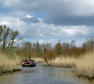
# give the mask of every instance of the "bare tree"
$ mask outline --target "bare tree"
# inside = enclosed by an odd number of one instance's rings
[[[8,28],[5,26],[0,26],[0,42],[2,43],[3,47],[4,50],[6,46],[6,43],[8,36],[10,32],[10,28]]]
[[[19,34],[19,32],[18,31],[14,31],[11,29],[5,26],[0,25],[0,42],[3,46],[2,45],[3,49],[11,47],[12,50],[13,47],[13,43],[16,41],[14,41]]]

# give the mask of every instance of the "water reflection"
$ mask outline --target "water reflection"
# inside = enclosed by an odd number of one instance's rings
[[[23,75],[25,73],[32,73],[33,69],[32,71],[32,67],[27,68],[23,67],[22,70]]]

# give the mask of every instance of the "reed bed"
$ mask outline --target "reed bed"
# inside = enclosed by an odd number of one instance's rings
[[[20,62],[19,58],[18,57],[12,58],[14,57],[10,58],[5,55],[1,53],[0,54],[0,73],[5,72],[11,72],[16,70],[20,70],[21,69],[17,66]]]
[[[35,60],[36,63],[45,63],[44,59],[43,58],[39,58],[35,57],[37,58],[30,58],[34,60]]]
[[[74,67],[77,60],[78,59],[72,58],[66,57],[68,58],[61,57],[57,57],[57,58],[51,61],[49,61],[49,65],[59,66],[60,68],[60,66],[63,67]]]
[[[78,75],[80,74],[91,77],[94,77],[94,53],[92,52],[88,52],[90,53],[86,53],[83,58],[79,59],[76,63],[75,66],[76,64],[76,71]]]
[[[53,66],[66,67],[75,67],[75,72],[74,70],[75,74],[84,76],[85,77],[94,78],[94,52],[89,52],[87,53],[82,56],[79,56],[81,57],[77,59],[73,57],[70,58],[70,57],[63,58],[65,57],[61,56],[60,56],[52,60],[50,60],[48,61],[49,65]],[[2,72],[11,72],[12,72],[12,71],[17,69],[21,69],[21,66],[20,68],[16,67],[19,63],[20,65],[20,60],[18,56],[13,57],[15,58],[12,57],[11,59],[7,56],[1,53],[0,54],[0,74],[2,70]],[[33,59],[37,62],[35,63],[45,63],[44,59],[42,58],[31,58]]]
[[[65,57],[61,56],[60,56],[52,60],[50,60],[49,59],[48,64],[52,66],[65,67],[72,67],[76,75],[82,75],[82,76],[91,78],[92,76],[94,79],[94,52],[87,52],[86,54],[82,55],[78,58],[77,59],[73,57],[70,58],[70,57],[63,58]],[[44,63],[45,62],[44,59],[40,58],[31,58],[34,59],[37,63],[41,62]]]
[[[77,59],[75,58],[68,58],[70,57],[65,58],[60,56],[61,57],[58,57],[55,59],[51,61],[49,61],[49,65],[57,66],[66,67],[75,67],[74,71],[76,75],[85,77],[86,79],[86,77],[92,79],[93,78],[94,80],[94,53],[93,52],[89,52],[87,53],[82,56],[79,56],[81,57]]]

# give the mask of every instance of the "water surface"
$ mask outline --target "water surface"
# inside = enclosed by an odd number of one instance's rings
[[[0,77],[0,84],[93,84],[93,83],[88,81],[81,78],[80,79],[77,77],[73,75],[75,74],[71,73],[71,69],[67,68],[52,67],[48,66],[39,66],[42,64],[37,64],[37,66],[35,67],[22,67],[22,70],[17,72],[12,73],[4,74],[1,76]]]

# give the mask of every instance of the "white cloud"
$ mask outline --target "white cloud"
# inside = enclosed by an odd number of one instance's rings
[[[44,37],[44,35],[40,33],[39,35],[40,37]]]
[[[28,13],[27,18],[30,18],[34,16],[30,16]]]
[[[79,33],[84,35],[88,35],[88,33],[87,33],[89,29],[89,27],[85,26],[64,26],[66,27],[62,28],[62,32],[63,31],[67,33],[67,35],[75,37],[74,36],[78,34],[79,34]]]
[[[24,22],[20,21],[19,18],[7,17],[6,18],[0,17],[2,20],[0,20],[0,23],[3,24],[8,24],[6,25],[15,30],[18,30],[20,32],[21,36],[23,36],[24,38],[24,36],[28,38],[43,37],[50,36],[52,38],[56,36],[63,37],[79,37],[81,34],[81,36],[85,36],[89,35],[88,30],[92,27],[82,26],[56,26],[52,24],[50,25],[46,24],[42,22],[38,23],[32,23],[29,25],[28,25]]]
[[[79,38],[88,38],[94,36],[94,22],[94,0],[4,0],[0,0],[0,4],[3,9],[8,10],[0,13],[0,24],[6,24],[6,25],[14,30],[18,30],[20,32],[20,36],[21,36],[24,38],[33,39],[31,38],[37,39],[41,39],[39,40],[42,44],[42,42],[50,42],[54,44],[58,42],[58,38],[59,39],[63,42],[64,40],[70,41],[75,39],[75,37],[77,41],[76,41],[79,46],[84,40],[80,40]],[[38,17],[37,13],[41,13],[45,15],[45,16],[43,19],[39,17]],[[20,21],[20,18],[24,18],[24,20]],[[38,23],[37,21],[33,22],[34,20],[38,20]],[[35,14],[35,15],[32,14],[36,13]],[[34,18],[33,19],[33,20],[30,19]],[[78,37],[78,41],[77,39]]]

